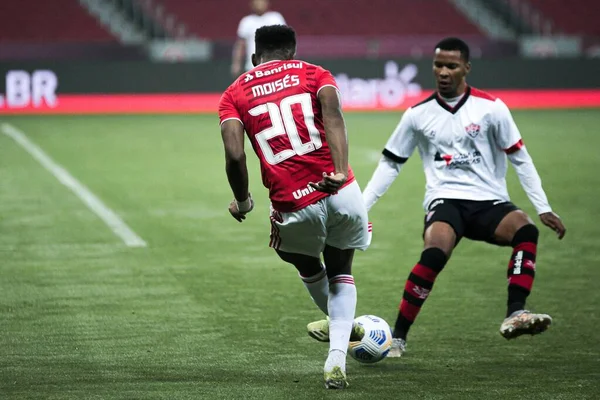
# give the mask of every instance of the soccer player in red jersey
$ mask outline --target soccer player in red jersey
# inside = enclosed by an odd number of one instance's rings
[[[296,41],[294,29],[283,24],[260,27],[255,34],[256,53],[252,56],[254,68],[238,78],[222,95],[219,106],[219,114],[226,159],[226,172],[234,197],[228,212],[241,223],[254,206],[249,189],[244,140],[245,131],[260,162],[263,184],[269,190],[271,231],[270,243],[282,260],[294,265],[316,305],[329,317],[328,324],[313,329],[309,323],[309,334],[319,340],[330,342],[330,350],[324,367],[325,387],[330,388],[344,388],[347,384],[345,369],[346,353],[351,335],[361,335],[360,327],[353,325],[357,296],[351,269],[355,249],[365,250],[370,242],[370,230],[361,191],[349,165],[347,135],[336,82],[330,72],[318,66],[295,59]]]

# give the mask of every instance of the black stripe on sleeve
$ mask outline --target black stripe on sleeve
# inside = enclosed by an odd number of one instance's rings
[[[382,152],[383,155],[388,158],[397,163],[401,164],[405,163],[408,159],[407,157],[400,157],[391,152],[387,149],[384,149]]]

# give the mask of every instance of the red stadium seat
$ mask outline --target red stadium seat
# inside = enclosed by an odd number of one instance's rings
[[[7,42],[84,41],[115,41],[115,37],[99,24],[97,20],[82,7],[77,0],[2,0],[0,4],[0,41]]]
[[[582,34],[592,36],[600,36],[600,23],[598,19],[600,15],[600,2],[589,0],[571,0],[567,1],[561,0],[529,0],[530,4],[544,16],[552,20],[555,26],[554,31],[561,31],[567,34]]]
[[[407,0],[331,0],[315,2],[300,0],[271,0],[272,9],[281,12],[288,24],[294,27],[299,35],[355,35],[368,36],[391,35],[416,35],[431,34],[482,35],[479,29],[454,8],[447,0],[427,0],[423,1]],[[200,37],[215,39],[231,39],[235,37],[238,23],[243,16],[249,13],[249,0],[161,0],[166,10],[174,15],[187,26],[188,31]]]

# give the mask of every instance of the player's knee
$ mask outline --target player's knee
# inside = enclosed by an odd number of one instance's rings
[[[448,257],[446,253],[441,248],[433,247],[424,250],[421,254],[419,264],[426,266],[438,272],[442,270],[448,261]]]
[[[308,277],[313,276],[321,272],[323,268],[319,258],[309,256],[300,254],[293,253],[289,253],[278,250],[276,250],[277,253],[282,260],[295,266],[299,274],[304,277]]]
[[[297,261],[294,254],[285,252],[279,250],[275,250],[278,255],[280,258],[282,260],[288,263],[293,264]]]
[[[455,230],[448,222],[435,222],[425,230],[424,241],[425,249],[433,248],[437,248],[443,251],[447,258],[450,256],[455,245],[457,239]]]
[[[513,247],[517,246],[519,244],[527,242],[533,243],[537,243],[539,235],[539,231],[537,227],[533,224],[529,223],[520,228],[515,234],[513,238],[511,243]]]
[[[453,248],[454,248],[454,242],[450,242],[445,240],[430,240],[425,242],[425,250],[434,249],[436,249],[442,252],[446,258],[447,259],[451,256]]]

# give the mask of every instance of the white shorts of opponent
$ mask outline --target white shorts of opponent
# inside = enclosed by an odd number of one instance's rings
[[[275,249],[290,253],[298,253],[319,258],[326,245],[341,249],[354,249],[365,250],[369,247],[371,240],[371,225],[368,221],[368,216],[359,185],[354,181],[333,195],[327,197],[298,211],[285,213],[276,211],[271,207],[271,238],[269,246]]]

